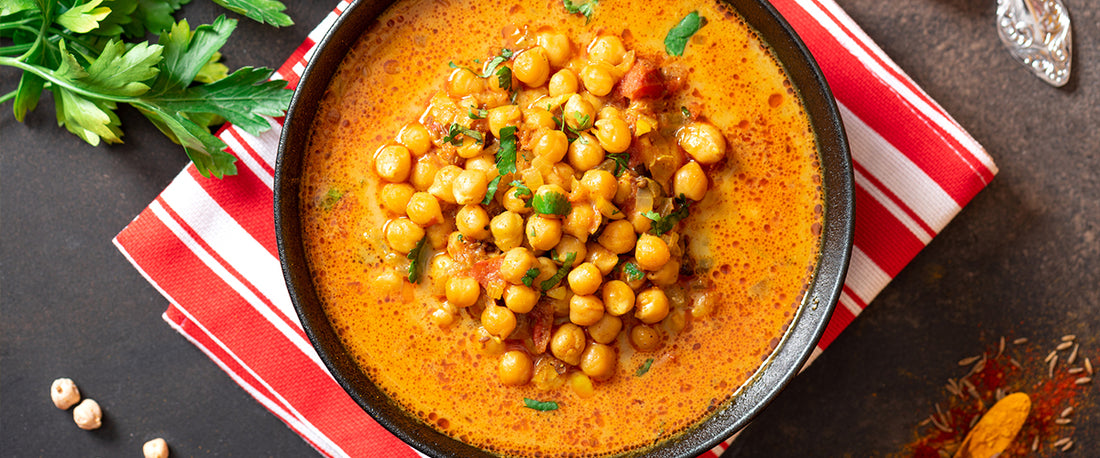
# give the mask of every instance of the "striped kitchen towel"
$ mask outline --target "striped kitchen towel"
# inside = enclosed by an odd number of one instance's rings
[[[190,165],[114,239],[116,246],[169,301],[164,319],[205,353],[251,395],[325,456],[417,456],[416,452],[374,422],[334,381],[309,343],[288,296],[278,258],[273,219],[274,166],[281,121],[272,121],[275,128],[257,137],[229,125],[218,134],[239,159],[239,175],[221,180],[204,178]],[[822,68],[840,107],[854,159],[856,212],[855,247],[840,303],[813,355],[818,356],[909,261],[991,180],[998,170],[983,148],[894,64],[832,0],[775,0],[771,1],[804,39]],[[351,1],[344,0],[315,30],[274,76],[295,86],[316,44]],[[725,443],[706,455],[721,454]]]

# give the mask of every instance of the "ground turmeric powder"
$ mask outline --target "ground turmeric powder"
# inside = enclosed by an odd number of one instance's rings
[[[993,406],[979,421],[966,437],[954,458],[989,458],[995,456],[1005,450],[1018,433],[1026,419],[1031,407],[1031,399],[1026,393],[1018,392],[1004,397]]]

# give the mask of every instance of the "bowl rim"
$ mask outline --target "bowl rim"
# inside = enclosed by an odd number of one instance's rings
[[[756,372],[725,401],[690,428],[654,446],[624,453],[620,456],[643,454],[661,457],[692,457],[702,454],[742,429],[780,393],[811,356],[838,302],[850,260],[854,228],[854,186],[851,157],[840,113],[823,73],[803,41],[777,10],[766,0],[720,0],[739,14],[764,42],[787,73],[809,117],[817,142],[825,204],[817,266],[802,302],[777,347]],[[343,347],[322,310],[310,277],[298,219],[301,164],[315,112],[333,76],[350,48],[392,2],[387,0],[355,0],[348,6],[317,45],[300,78],[288,110],[278,146],[275,170],[274,220],[280,261],[290,297],[308,338],[330,373],[347,394],[379,424],[414,448],[431,456],[494,456],[435,430],[407,413],[372,383]]]

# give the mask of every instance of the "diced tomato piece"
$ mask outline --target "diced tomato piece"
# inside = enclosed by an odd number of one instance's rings
[[[629,71],[624,75],[619,84],[619,93],[630,100],[659,98],[665,94],[666,86],[664,79],[657,64],[647,59],[638,59]]]

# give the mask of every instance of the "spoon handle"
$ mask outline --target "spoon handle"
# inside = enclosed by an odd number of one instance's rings
[[[1068,80],[1071,69],[1071,25],[1068,11],[1060,0],[997,0],[997,28],[1000,39],[1014,58],[1032,70],[1035,74],[1048,83],[1056,87],[1064,86]]]

